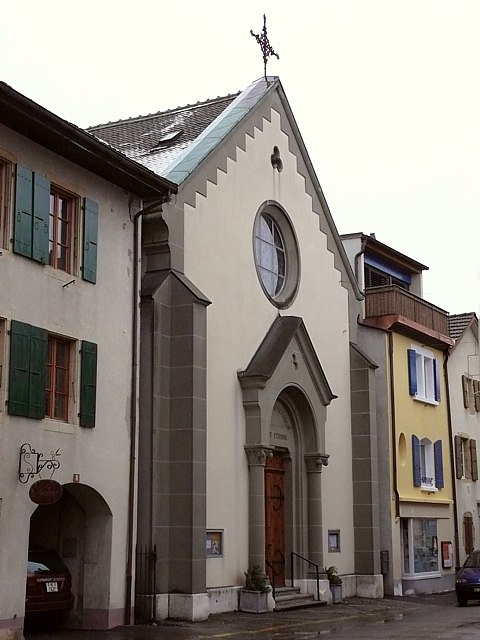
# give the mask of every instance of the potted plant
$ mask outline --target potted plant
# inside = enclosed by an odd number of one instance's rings
[[[271,589],[268,583],[268,577],[264,572],[259,565],[256,565],[244,573],[245,577],[245,586],[240,592],[240,610],[244,612],[257,613],[266,613],[268,610],[268,594]]]
[[[342,582],[341,578],[338,574],[337,568],[333,565],[329,567],[325,567],[325,572],[327,575],[329,581],[330,589],[332,596],[332,604],[341,603],[342,601]]]

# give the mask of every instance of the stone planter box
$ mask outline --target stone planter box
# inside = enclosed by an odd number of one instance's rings
[[[266,613],[268,610],[268,592],[263,593],[258,591],[240,590],[240,599],[239,608],[241,612],[258,613]]]
[[[332,604],[342,603],[342,584],[334,584],[330,583],[330,589],[332,596]]]

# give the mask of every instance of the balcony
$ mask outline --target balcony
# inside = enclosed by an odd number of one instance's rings
[[[453,341],[448,336],[448,313],[423,299],[396,285],[387,285],[378,287],[368,288],[365,292],[365,312],[364,323],[370,325],[385,329],[394,329],[409,335],[422,336],[430,336],[432,343],[440,342],[443,347],[453,345]]]

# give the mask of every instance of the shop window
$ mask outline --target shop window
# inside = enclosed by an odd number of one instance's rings
[[[437,523],[437,519],[415,518],[401,520],[402,532],[403,560],[403,571],[405,575],[409,575],[433,573],[437,573],[439,569],[438,560],[438,546]]]

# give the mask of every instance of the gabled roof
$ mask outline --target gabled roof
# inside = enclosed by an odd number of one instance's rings
[[[4,82],[0,82],[0,123],[16,131],[27,138],[106,179],[111,182],[143,198],[153,198],[164,197],[170,192],[177,193],[177,185],[134,162],[111,146],[100,141],[96,137],[59,117],[16,91]]]
[[[270,76],[255,81],[240,93],[142,117],[128,119],[90,127],[89,131],[130,158],[168,179],[182,186],[208,156],[219,148],[220,144],[262,103],[275,94],[293,134],[292,138],[299,148],[299,172],[310,181],[311,187],[307,184],[307,193],[318,198],[325,221],[320,220],[320,228],[328,235],[328,248],[333,251],[333,243],[340,260],[334,264],[344,275],[343,281],[348,280],[356,298],[362,300],[363,295],[359,288],[311,161],[279,78]]]
[[[238,94],[219,97],[194,104],[148,115],[108,123],[91,127],[87,130],[103,141],[119,150],[125,155],[161,175],[165,174],[178,157],[196,141],[209,125],[219,117],[235,99]]]
[[[456,341],[462,336],[465,331],[469,326],[473,326],[474,328],[478,325],[478,321],[475,312],[466,312],[468,313],[457,314],[453,314],[449,316],[449,333],[450,337]]]

